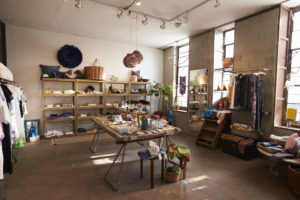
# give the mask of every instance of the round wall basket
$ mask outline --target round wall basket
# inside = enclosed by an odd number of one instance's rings
[[[80,50],[76,47],[72,45],[63,45],[65,46],[61,47],[57,54],[57,58],[60,64],[65,67],[68,68],[75,68],[81,64],[82,60],[82,54]]]

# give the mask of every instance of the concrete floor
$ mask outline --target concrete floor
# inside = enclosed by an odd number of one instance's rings
[[[101,143],[96,154],[92,154],[87,150],[92,136],[81,136],[63,139],[63,145],[52,145],[50,140],[32,143],[17,152],[18,161],[16,165],[14,174],[6,176],[8,184],[6,191],[6,200],[67,200],[144,199],[207,199],[211,200],[222,199],[265,199],[282,199],[287,200],[300,199],[288,187],[287,180],[276,177],[269,173],[266,158],[259,158],[252,161],[244,161],[226,154],[219,149],[212,151],[204,147],[197,147],[194,142],[194,137],[181,135],[171,139],[190,148],[192,153],[192,158],[188,166],[187,176],[186,180],[171,184],[160,181],[160,162],[156,161],[156,173],[155,188],[150,190],[149,175],[149,161],[144,164],[145,177],[140,181],[139,176],[139,160],[136,152],[145,148],[135,143],[128,145],[126,161],[124,165],[120,191],[116,193],[104,179],[105,172],[119,148],[109,136],[101,137]],[[115,169],[111,175],[117,175]],[[114,176],[109,177],[114,181]]]

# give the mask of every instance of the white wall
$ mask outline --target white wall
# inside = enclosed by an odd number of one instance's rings
[[[13,72],[15,81],[24,88],[28,101],[28,107],[29,115],[26,116],[26,119],[40,119],[42,115],[41,104],[41,94],[42,96],[40,76],[41,74],[39,64],[52,65],[59,65],[56,56],[58,49],[66,44],[71,44],[77,46],[81,51],[83,55],[83,61],[77,69],[83,69],[85,66],[92,65],[96,57],[106,69],[107,76],[112,75],[118,76],[120,81],[128,81],[130,69],[126,68],[123,64],[123,59],[127,53],[131,53],[134,49],[135,45],[110,41],[95,39],[72,35],[53,32],[43,31],[10,25],[6,25],[7,49],[7,54],[8,66]],[[133,70],[141,70],[141,75],[142,77],[161,82],[163,79],[163,52],[157,49],[143,46],[139,46],[138,48],[144,56],[143,62]],[[61,67],[61,71],[66,71],[67,69]]]

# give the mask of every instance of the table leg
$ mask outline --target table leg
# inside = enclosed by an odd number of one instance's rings
[[[144,160],[140,159],[140,177],[142,180],[143,176],[143,161]]]
[[[93,138],[92,142],[90,144],[89,150],[93,153],[95,153],[99,142],[99,140],[100,130],[102,129],[98,128],[96,133]]]
[[[186,179],[186,169],[187,163],[185,160],[183,163],[183,180]]]
[[[151,165],[150,180],[151,188],[154,188],[154,160],[153,159],[149,160],[151,161]]]
[[[126,145],[127,145],[126,143],[122,145],[118,153],[115,157],[113,162],[110,166],[108,170],[105,175],[105,180],[111,184],[116,191],[118,191],[119,188],[121,175],[124,161],[126,149]],[[122,150],[123,148],[122,160],[119,173],[118,178],[118,180],[117,187],[114,186],[107,178],[107,177],[115,163],[120,154]]]
[[[161,179],[163,182],[164,177],[165,163],[165,157],[166,156],[162,155],[161,166]]]

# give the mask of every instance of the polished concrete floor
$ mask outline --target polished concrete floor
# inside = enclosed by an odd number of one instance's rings
[[[250,161],[244,161],[226,154],[219,149],[213,151],[203,147],[195,146],[194,137],[180,135],[171,139],[190,148],[192,153],[192,158],[188,166],[187,179],[176,183],[166,183],[160,181],[160,162],[156,161],[155,167],[156,173],[155,188],[150,190],[149,175],[149,162],[144,163],[145,172],[144,179],[139,179],[139,160],[136,152],[145,148],[135,143],[128,145],[119,193],[115,192],[112,188],[104,179],[104,175],[119,147],[112,139],[104,135],[101,139],[101,143],[96,154],[89,153],[88,148],[91,136],[81,136],[70,138],[66,138],[61,141],[57,140],[58,145],[51,144],[51,140],[41,141],[29,144],[26,148],[17,151],[18,160],[13,174],[5,177],[8,183],[6,191],[6,200],[68,200],[143,199],[196,199],[221,200],[234,199],[256,199],[273,200],[278,199],[287,200],[300,199],[288,187],[286,179],[276,177],[269,173],[267,160],[263,157]],[[117,167],[109,177],[111,181],[116,181]]]

